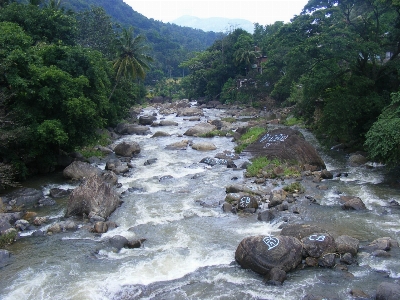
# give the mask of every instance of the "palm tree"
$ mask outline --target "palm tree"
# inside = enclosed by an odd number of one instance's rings
[[[248,49],[240,48],[234,52],[234,58],[237,65],[241,64],[239,63],[244,63],[246,67],[246,70],[255,62],[258,57],[258,52]]]
[[[117,57],[115,61],[113,66],[116,71],[115,85],[114,86],[109,99],[111,98],[121,78],[130,78],[134,79],[139,78],[144,79],[146,72],[150,68],[149,63],[153,61],[152,57],[147,54],[149,47],[145,43],[145,37],[141,35],[134,37],[133,32],[133,28],[131,27],[128,29],[124,28],[120,38],[117,42]]]

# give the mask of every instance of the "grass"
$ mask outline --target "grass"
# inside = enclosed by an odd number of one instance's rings
[[[272,178],[281,177],[292,178],[301,176],[301,172],[299,167],[296,162],[283,162],[277,159],[270,160],[266,157],[259,157],[252,160],[252,164],[247,167],[246,177],[255,177],[261,174],[265,177]],[[280,171],[278,172],[282,174],[277,174],[276,171]]]
[[[13,243],[17,235],[17,231],[15,230],[13,230],[5,234],[1,235],[0,236],[0,248],[2,248],[6,245],[11,244]]]
[[[258,127],[254,127],[250,129],[246,132],[246,133],[242,135],[238,141],[238,146],[235,147],[235,151],[236,153],[240,153],[249,145],[255,142],[261,134],[263,134],[268,131],[267,130],[266,128]]]
[[[217,136],[225,136],[229,133],[227,131],[217,130],[213,130],[215,131],[211,131],[204,134],[199,135],[199,137],[204,137],[211,138]]]
[[[284,187],[283,190],[289,193],[300,193],[304,192],[305,189],[304,188],[299,182],[294,182]]]
[[[225,117],[227,118],[222,118],[221,121],[226,121],[224,122],[232,123],[236,122],[236,119],[232,117]]]
[[[98,138],[89,143],[89,145],[76,149],[76,151],[82,154],[85,158],[93,157],[104,157],[105,155],[102,151],[98,150],[93,149],[97,145],[105,146],[109,144],[110,140],[107,134],[102,134],[98,136]]]
[[[292,126],[302,124],[304,123],[302,119],[298,119],[294,117],[289,117],[284,121],[284,125],[288,126]]]

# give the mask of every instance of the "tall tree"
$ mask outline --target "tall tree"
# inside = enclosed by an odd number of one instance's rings
[[[115,83],[112,91],[109,97],[110,100],[119,82],[123,78],[130,78],[134,79],[138,78],[145,79],[146,71],[150,69],[150,64],[153,60],[151,56],[148,54],[149,48],[145,42],[145,37],[141,35],[134,36],[132,26],[129,29],[123,28],[121,37],[117,42],[117,57],[113,65],[116,72]]]

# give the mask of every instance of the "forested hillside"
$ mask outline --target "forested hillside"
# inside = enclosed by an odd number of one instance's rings
[[[310,0],[301,13],[289,23],[285,24],[281,22],[265,26],[256,24],[253,36],[238,29],[215,43],[205,51],[186,61],[181,65],[191,70],[190,75],[186,77],[182,83],[189,97],[198,97],[217,98],[226,103],[241,102],[246,104],[259,105],[273,101],[280,106],[296,106],[296,118],[302,119],[311,128],[334,144],[344,143],[360,149],[368,150],[371,158],[394,166],[400,162],[400,110],[399,106],[400,64],[399,53],[400,29],[400,2],[392,0],[354,0],[348,1]]]
[[[145,35],[149,44],[152,48],[152,55],[154,59],[153,67],[147,78],[148,83],[155,79],[159,80],[161,75],[176,76],[182,76],[183,70],[177,66],[181,62],[190,57],[192,52],[204,50],[211,45],[217,38],[221,36],[221,33],[209,32],[204,31],[162,22],[148,18],[135,11],[128,5],[121,0],[70,0],[61,2],[63,7],[75,11],[90,10],[92,6],[102,7],[108,15],[112,17],[113,21],[118,23],[125,27],[133,26],[136,33]]]

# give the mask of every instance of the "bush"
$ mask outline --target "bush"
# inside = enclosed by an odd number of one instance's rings
[[[252,127],[254,128],[249,129],[246,133],[242,135],[238,141],[238,146],[235,147],[235,151],[236,153],[240,153],[249,145],[257,140],[260,135],[265,133],[267,131],[266,128],[256,127]]]

